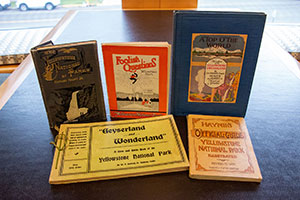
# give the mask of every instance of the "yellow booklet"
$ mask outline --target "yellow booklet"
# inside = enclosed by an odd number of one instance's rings
[[[142,119],[80,124],[65,124],[61,125],[60,132],[56,139],[56,148],[53,160],[52,168],[49,180],[49,184],[61,184],[118,178],[170,172],[188,170],[189,164],[182,142],[172,115]]]
[[[244,119],[240,117],[207,116],[204,115],[188,115],[188,133],[189,147],[190,169],[190,177],[198,179],[227,180],[238,181],[261,182],[262,178],[261,174],[253,148],[251,141]]]

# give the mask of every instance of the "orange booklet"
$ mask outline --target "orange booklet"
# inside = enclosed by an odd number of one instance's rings
[[[190,164],[190,177],[197,179],[223,180],[236,181],[261,182],[262,178],[260,170],[246,125],[245,120],[240,117],[214,116],[203,115],[188,115],[187,119],[188,125],[189,152]]]
[[[110,110],[110,114],[112,118],[140,118],[164,115],[168,114],[169,90],[170,57],[171,45],[166,42],[131,42],[127,43],[106,43],[102,44],[103,57],[105,69],[107,88]]]

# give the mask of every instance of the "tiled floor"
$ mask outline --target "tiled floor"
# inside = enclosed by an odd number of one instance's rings
[[[15,64],[20,63],[20,62],[29,52],[31,47],[38,45],[41,41],[51,29],[52,28],[35,28],[33,29],[11,30],[4,31],[0,31],[0,65],[7,64]]]
[[[266,13],[268,17],[267,18],[267,23],[300,23],[300,1],[296,0],[240,0],[198,0],[198,8],[213,8],[234,9],[238,9],[242,11],[261,11]]]
[[[287,24],[269,24],[266,26],[265,33],[269,36],[278,44],[285,50],[292,54],[299,62],[300,60],[300,23],[299,25]]]

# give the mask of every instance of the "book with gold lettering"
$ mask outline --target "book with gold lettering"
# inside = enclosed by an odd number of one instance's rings
[[[166,42],[130,42],[128,43],[103,43],[102,47],[105,70],[108,96],[109,100],[110,112],[112,118],[139,118],[159,116],[168,114],[169,108],[169,87],[170,45]]]
[[[31,52],[35,67],[49,122],[50,128],[59,130],[60,124],[69,123],[78,123],[103,121],[106,120],[106,116],[99,65],[96,41],[88,41],[73,43],[54,45],[51,41],[31,49]]]
[[[49,180],[50,184],[60,184],[101,180],[145,175],[188,170],[189,162],[174,120],[172,115],[166,115],[157,117],[127,120],[94,123],[78,124],[62,124],[59,134],[56,138],[56,148]]]
[[[190,177],[197,179],[221,180],[236,181],[261,182],[262,178],[260,170],[254,151],[251,141],[244,119],[239,117],[210,116],[202,115],[188,115],[187,119],[188,123],[189,159],[190,157]]]

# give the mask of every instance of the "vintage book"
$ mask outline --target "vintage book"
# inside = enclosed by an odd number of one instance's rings
[[[174,13],[174,35],[173,56],[171,113],[175,115],[200,114],[234,116],[241,117],[245,116],[254,75],[263,32],[266,16],[264,13],[248,12],[219,12],[197,11],[178,11]]]
[[[101,82],[96,40],[83,42],[54,45],[51,41],[31,49],[31,52],[39,82],[49,122],[50,128],[58,130],[60,125],[64,123],[85,122],[94,122],[106,120],[106,115],[103,96],[102,86]]]
[[[91,181],[154,174],[188,170],[189,165],[185,150],[172,115],[166,115],[157,117],[137,119],[115,121],[95,123],[75,124],[63,124],[56,139],[56,148],[53,160],[52,168],[49,180],[50,184],[60,184]]]
[[[188,123],[188,137],[189,147],[190,169],[189,173],[191,178],[199,179],[222,180],[238,181],[261,182],[262,178],[260,170],[253,148],[251,141],[244,119],[240,117],[214,116],[204,115],[188,115],[187,119]]]
[[[102,44],[103,55],[106,77],[107,89],[110,108],[110,113],[112,118],[138,118],[159,116],[168,114],[169,94],[169,71],[171,46],[166,42],[132,42],[128,43],[106,43]]]

